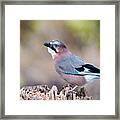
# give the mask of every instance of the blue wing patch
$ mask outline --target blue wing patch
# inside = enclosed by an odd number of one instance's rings
[[[75,75],[80,75],[79,72],[64,72],[64,74]]]

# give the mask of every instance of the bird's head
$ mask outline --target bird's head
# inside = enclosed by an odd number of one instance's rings
[[[64,54],[63,53],[67,51],[67,48],[64,43],[58,40],[52,40],[49,42],[45,42],[44,45],[45,46],[48,48],[48,52],[52,55],[53,59],[56,55]]]

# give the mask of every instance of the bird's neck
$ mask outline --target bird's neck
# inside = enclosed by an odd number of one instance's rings
[[[54,57],[55,58],[53,58],[55,62],[59,61],[65,57],[71,54],[73,54],[69,51],[67,50],[61,53],[57,53]]]

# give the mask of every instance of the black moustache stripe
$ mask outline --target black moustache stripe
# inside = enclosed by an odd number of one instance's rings
[[[56,52],[57,53],[56,49],[53,47],[49,47]]]

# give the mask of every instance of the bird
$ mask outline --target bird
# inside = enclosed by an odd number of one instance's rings
[[[94,65],[89,63],[86,63],[82,58],[75,55],[76,54],[71,53],[67,47],[62,41],[58,40],[52,40],[48,42],[45,42],[44,45],[45,46],[48,48],[48,51],[51,55],[54,62],[55,69],[58,74],[65,80],[69,83],[72,84],[80,85],[81,86],[89,82],[96,80],[100,80],[100,69]]]

